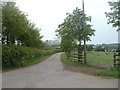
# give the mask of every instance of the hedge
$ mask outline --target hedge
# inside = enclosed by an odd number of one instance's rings
[[[33,58],[40,57],[52,54],[56,52],[57,51],[49,50],[41,50],[39,49],[26,47],[22,46],[8,45],[2,45],[2,68],[4,69],[5,68],[18,67],[23,65],[23,61],[24,62],[27,60],[31,60]]]

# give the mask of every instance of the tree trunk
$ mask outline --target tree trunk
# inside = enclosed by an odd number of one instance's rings
[[[71,53],[71,51],[68,51],[67,54],[67,58],[70,59]]]
[[[86,41],[84,37],[84,63],[87,64],[87,60],[86,53]]]
[[[78,62],[81,62],[82,58],[82,52],[81,41],[78,46]]]

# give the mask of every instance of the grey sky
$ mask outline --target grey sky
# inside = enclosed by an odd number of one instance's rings
[[[77,7],[81,8],[82,6],[81,7],[82,0],[16,0],[18,7],[19,5],[20,10],[27,13],[28,15],[28,19],[29,19],[36,24],[36,27],[41,28],[41,33],[44,37],[43,36],[43,40],[52,40],[56,38],[55,35],[55,30],[56,30],[58,25],[62,23],[66,16],[66,13],[72,13],[73,9],[75,9]],[[85,2],[85,12],[88,16],[92,16],[92,20],[91,24],[92,24],[94,29],[96,30],[95,35],[95,36],[90,39],[93,40],[87,43],[95,43],[93,44],[102,43],[113,43],[118,42],[118,33],[117,33],[115,28],[114,28],[110,25],[107,24],[107,20],[104,13],[110,11],[109,9],[110,7],[107,2],[110,1],[114,1],[112,0],[84,0]]]

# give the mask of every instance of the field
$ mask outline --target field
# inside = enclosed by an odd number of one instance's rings
[[[100,76],[113,77],[117,78],[120,77],[119,72],[118,74],[118,70],[120,70],[119,68],[116,68],[112,67],[113,63],[113,54],[115,53],[109,52],[109,53],[107,56],[105,52],[88,52],[87,54],[87,58],[88,64],[83,64],[70,60],[69,61],[64,53],[61,55],[61,60],[64,64],[72,66],[79,67],[80,71],[81,72],[97,76]],[[98,68],[98,67],[102,67],[102,68]],[[105,69],[101,69],[103,68],[107,68]],[[78,69],[77,67],[76,69]],[[84,70],[81,70],[82,69]]]
[[[87,60],[89,65],[91,65],[104,68],[111,68],[113,65],[114,60],[113,62],[114,57],[113,59],[113,57],[114,53],[112,52],[106,52],[108,53],[104,52],[88,52],[87,55]]]
[[[87,64],[90,65],[99,67],[104,68],[109,68],[113,67],[113,61],[114,63],[113,59],[115,59],[113,57],[114,53],[112,52],[87,52]],[[71,54],[75,54],[78,52],[74,52]]]

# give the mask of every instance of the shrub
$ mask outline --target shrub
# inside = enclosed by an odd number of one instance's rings
[[[23,61],[24,62],[27,60],[32,60],[30,59],[40,57],[52,54],[56,52],[57,51],[49,50],[43,50],[34,48],[30,48],[22,46],[8,45],[3,45],[2,48],[2,65],[3,69],[8,68],[10,68],[19,67],[23,65]]]

